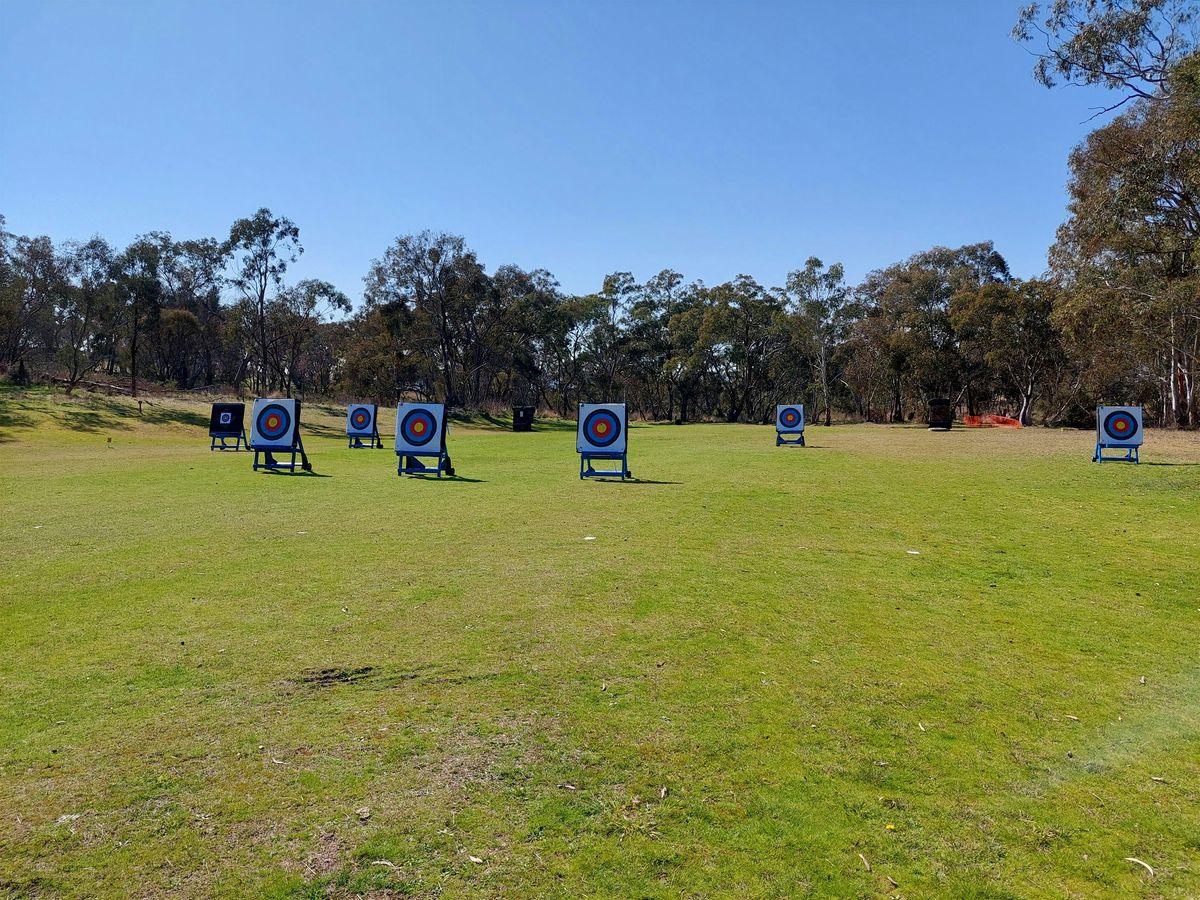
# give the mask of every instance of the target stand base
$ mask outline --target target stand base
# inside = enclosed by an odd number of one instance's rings
[[[628,470],[627,453],[607,453],[589,451],[580,453],[580,479],[591,478],[618,477],[623,481],[632,477],[632,473]],[[619,461],[622,467],[618,470],[595,470],[592,465],[593,460]]]
[[[793,440],[785,439],[784,435],[777,433],[776,446],[798,446],[803,447],[805,446],[805,442],[803,433],[799,434],[797,438]]]
[[[244,431],[242,433],[233,437],[225,436],[210,436],[210,451],[216,450],[223,451],[232,451],[236,452],[245,449],[249,450],[249,444]],[[235,445],[231,447],[226,442],[231,439],[235,440]]]
[[[348,436],[348,449],[383,449],[383,442],[377,429],[372,435],[360,435]],[[370,443],[363,444],[363,438],[367,438]]]
[[[1101,463],[1106,461],[1129,462],[1135,464],[1139,464],[1139,446],[1113,445],[1102,442],[1096,444],[1092,462]],[[1106,449],[1125,450],[1124,456],[1105,456],[1103,452]]]
[[[255,456],[252,470],[279,471],[286,471],[293,474],[299,469],[306,472],[312,472],[312,466],[303,448],[302,443],[298,442],[295,447],[275,450],[263,449],[254,449]],[[280,462],[275,459],[274,454],[290,455],[290,462]],[[265,460],[260,463],[259,458],[261,453]],[[301,458],[297,464],[297,456]]]
[[[399,454],[398,475],[426,476],[433,475],[440,479],[444,473],[449,477],[453,477],[455,473],[449,454],[444,452],[429,454],[417,454],[407,453]],[[436,464],[428,465],[421,462],[421,458],[427,458],[436,460]]]

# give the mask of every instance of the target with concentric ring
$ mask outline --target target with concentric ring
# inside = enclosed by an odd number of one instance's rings
[[[287,408],[280,404],[273,403],[265,406],[261,409],[256,419],[256,430],[266,441],[280,441],[288,436],[292,427],[292,417]]]
[[[429,444],[437,434],[437,421],[429,410],[422,408],[410,410],[404,417],[400,426],[400,435],[409,446],[420,447]]]
[[[620,438],[622,431],[621,419],[611,410],[600,409],[592,411],[585,419],[583,429],[584,437],[594,446],[604,448],[612,445]]]
[[[793,429],[801,427],[803,423],[803,415],[797,408],[788,406],[780,410],[778,416],[778,422],[781,427],[787,429]]]
[[[1117,410],[1108,414],[1104,419],[1102,427],[1105,434],[1110,438],[1117,441],[1129,441],[1137,435],[1139,428],[1136,418],[1127,410]]]
[[[372,417],[370,409],[364,406],[355,408],[350,414],[350,424],[352,429],[356,431],[365,432],[370,430],[372,423]]]

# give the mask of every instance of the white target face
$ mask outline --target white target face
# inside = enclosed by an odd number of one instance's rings
[[[1110,447],[1139,447],[1144,443],[1143,412],[1142,407],[1130,406],[1102,406],[1097,409],[1097,442]]]
[[[436,455],[442,450],[445,437],[445,405],[438,403],[401,403],[397,409],[395,448],[397,455],[410,454]]]
[[[255,450],[291,450],[294,446],[298,435],[299,413],[299,403],[293,399],[257,399],[254,404],[252,413],[250,445]]]
[[[376,414],[376,406],[372,404],[355,404],[348,407],[346,428],[348,436],[372,436],[375,430]]]
[[[804,406],[800,404],[782,404],[777,406],[776,419],[777,434],[796,434],[803,433],[805,425],[804,416]]]
[[[219,418],[220,424],[224,425],[228,425],[232,424],[232,413],[228,412],[223,412],[219,414]]]
[[[577,431],[577,452],[598,452],[621,453],[627,449],[628,425],[625,403],[615,404],[580,404]]]

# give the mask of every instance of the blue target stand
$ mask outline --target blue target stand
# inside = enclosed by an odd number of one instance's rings
[[[395,451],[398,457],[398,475],[434,476],[441,478],[443,473],[453,478],[455,472],[446,445],[445,405],[438,403],[402,403],[398,405],[395,444]],[[421,459],[431,459],[435,462],[431,466],[423,463]]]
[[[1102,406],[1097,409],[1097,437],[1093,458],[1094,462],[1101,463],[1108,461],[1139,463],[1139,450],[1144,441],[1143,410],[1141,406]],[[1104,456],[1104,450],[1123,450],[1125,454],[1118,456]]]
[[[383,449],[383,443],[378,430],[377,415],[377,406],[373,404],[353,404],[348,407],[346,429],[349,449]],[[363,444],[365,438],[369,443]]]
[[[210,450],[231,451],[239,451],[249,446],[244,427],[245,404],[241,403],[213,403],[210,416]],[[230,439],[236,442],[231,446],[227,443]]]
[[[256,399],[253,408],[250,447],[254,452],[253,471],[286,471],[294,474],[298,468],[311,473],[312,467],[304,450],[299,432],[300,402],[293,399]],[[276,453],[290,455],[290,462],[280,462],[275,457]],[[260,453],[264,459],[260,463]]]
[[[804,431],[805,424],[804,413],[804,406],[800,404],[782,404],[777,406],[776,417],[776,446],[805,446]]]
[[[628,426],[626,407],[623,403],[613,404],[580,404],[577,431],[577,451],[580,456],[580,479],[591,478],[619,478],[623,481],[633,476],[628,466],[627,449]],[[597,461],[620,463],[620,469],[596,469],[593,464]]]

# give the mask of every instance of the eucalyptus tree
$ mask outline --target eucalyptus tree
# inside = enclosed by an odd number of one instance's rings
[[[272,347],[274,367],[282,379],[281,388],[289,398],[296,387],[306,388],[310,385],[320,392],[327,391],[333,376],[333,360],[329,345],[327,325],[336,317],[351,312],[352,305],[348,297],[327,281],[307,279],[279,292],[267,309],[271,332],[275,337]]]
[[[1031,49],[1036,58],[1034,77],[1048,88],[1062,82],[1078,85],[1099,85],[1121,94],[1121,99],[1097,113],[1108,112],[1137,99],[1156,101],[1168,95],[1172,70],[1197,47],[1197,25],[1200,9],[1194,0],[1053,0],[1030,3],[1021,9],[1012,35]]]
[[[274,216],[268,208],[260,208],[253,216],[236,220],[232,226],[228,237],[219,249],[222,254],[229,257],[234,268],[230,280],[246,300],[255,342],[256,380],[261,391],[269,390],[272,382],[269,366],[270,348],[267,320],[267,305],[272,294],[281,290],[288,266],[296,262],[303,252],[298,228],[290,219]]]
[[[156,326],[161,307],[163,288],[160,278],[162,240],[159,235],[153,233],[136,238],[117,258],[115,264],[117,290],[129,362],[131,394],[137,396],[138,388],[139,354],[144,334]]]
[[[486,276],[475,254],[466,247],[462,237],[425,230],[418,234],[398,237],[380,258],[373,261],[365,280],[364,296],[368,305],[375,307],[402,307],[408,314],[405,332],[402,338],[410,349],[429,361],[423,388],[425,393],[432,395],[440,385],[440,394],[449,406],[458,406],[463,399],[461,379],[466,322],[487,289]]]
[[[35,356],[44,358],[55,352],[57,335],[55,312],[64,302],[69,285],[65,263],[49,237],[19,237],[12,238],[6,268],[8,272],[0,314],[0,365],[23,371]]]
[[[82,244],[70,243],[65,246],[64,262],[70,285],[63,293],[63,301],[58,311],[59,324],[63,340],[59,349],[59,361],[66,373],[66,391],[69,395],[79,383],[102,363],[101,346],[104,337],[111,333],[117,317],[115,271],[116,253],[104,238],[94,237]]]
[[[812,380],[820,398],[817,421],[823,416],[826,426],[831,424],[835,385],[840,381],[845,360],[844,347],[856,310],[850,289],[845,280],[843,267],[839,262],[826,267],[818,257],[810,257],[803,268],[788,274],[786,292],[796,313],[806,321],[811,352]]]

